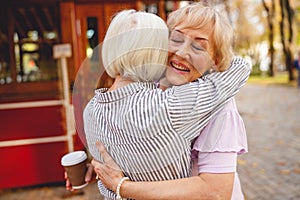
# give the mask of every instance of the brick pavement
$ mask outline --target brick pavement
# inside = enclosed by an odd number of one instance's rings
[[[250,84],[246,84],[237,96],[237,105],[245,123],[248,137],[249,153],[239,157],[238,162],[238,170],[244,192],[246,196],[247,200],[300,200],[300,116],[300,90],[291,87],[279,86],[266,86]],[[46,187],[34,189],[21,189],[10,191],[0,191],[0,200],[57,200],[61,199],[72,200],[100,200],[102,199],[94,183],[83,189],[84,194],[71,196],[63,198],[67,194],[65,190],[64,186],[56,187]]]
[[[93,184],[90,184],[86,187],[73,194],[71,192],[67,191],[63,185],[59,186],[44,187],[30,188],[22,188],[10,190],[0,190],[0,200],[103,200],[103,198],[100,194],[98,189],[96,185],[96,183],[91,183]]]
[[[238,161],[238,170],[245,195],[248,200],[300,200],[300,90],[295,88],[283,86],[272,86],[247,84],[237,96],[237,103],[240,113],[244,120],[246,127],[248,139],[249,153],[241,156]]]

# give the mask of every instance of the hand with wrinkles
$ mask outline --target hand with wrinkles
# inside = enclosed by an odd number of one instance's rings
[[[97,148],[101,155],[105,163],[101,163],[94,159],[91,162],[92,166],[93,166],[98,178],[102,183],[105,187],[115,192],[118,184],[120,180],[125,176],[119,167],[110,155],[109,155],[104,146],[101,142],[97,142],[96,144]]]

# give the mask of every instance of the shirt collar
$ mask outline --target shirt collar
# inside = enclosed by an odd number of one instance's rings
[[[121,99],[125,98],[134,94],[142,90],[151,90],[156,89],[158,88],[156,84],[151,82],[133,82],[135,83],[131,83],[123,87],[117,89],[113,91],[108,91],[109,88],[101,88],[96,90],[95,92],[96,98],[99,103],[107,103],[120,100]]]

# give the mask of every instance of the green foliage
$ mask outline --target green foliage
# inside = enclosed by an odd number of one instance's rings
[[[262,70],[261,72],[260,67],[258,63],[256,65],[255,63],[252,67],[251,76],[258,76],[262,75]]]
[[[281,73],[277,73],[274,77],[267,76],[266,74],[256,75],[251,75],[248,80],[247,83],[263,84],[266,85],[272,84],[281,85],[292,87],[296,87],[297,84],[296,81],[289,81],[289,77],[288,72],[279,72]]]

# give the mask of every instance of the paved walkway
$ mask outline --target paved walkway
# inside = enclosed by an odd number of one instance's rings
[[[246,126],[248,137],[249,153],[239,157],[238,162],[238,169],[243,189],[247,200],[300,200],[300,90],[295,88],[282,86],[266,86],[250,84],[246,84],[237,96],[237,104]],[[66,193],[64,186],[56,187],[47,187],[27,190],[21,189],[10,191],[0,191],[0,200],[57,200],[61,199],[72,200],[100,200],[102,199],[98,192],[95,184],[91,184],[77,195],[70,196],[70,193]]]
[[[300,200],[300,90],[295,88],[280,86],[262,86],[247,84],[237,96],[237,102],[239,110],[244,120],[246,127],[248,139],[249,153],[241,156],[238,161],[238,169],[242,185],[247,199],[252,200]]]

